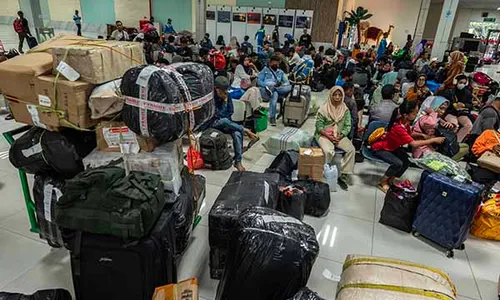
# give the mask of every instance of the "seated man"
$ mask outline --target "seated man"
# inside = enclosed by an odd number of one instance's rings
[[[220,76],[215,79],[215,95],[214,99],[215,103],[215,114],[211,122],[211,127],[220,131],[226,134],[231,134],[233,140],[234,154],[234,166],[239,171],[246,171],[242,164],[243,142],[243,134],[247,135],[252,139],[246,149],[248,149],[253,146],[259,139],[259,137],[248,129],[244,128],[243,126],[232,121],[231,117],[234,111],[232,100],[228,95],[227,90],[230,86],[229,81],[226,77]]]
[[[292,88],[289,82],[287,77],[283,71],[279,69],[279,65],[280,57],[273,56],[270,61],[269,66],[264,68],[259,74],[258,79],[258,86],[260,87],[262,96],[265,99],[270,101],[270,122],[271,126],[276,126],[276,113],[277,107],[278,97],[286,97],[290,93]]]
[[[347,106],[349,109],[351,116],[351,131],[348,136],[348,138],[352,140],[352,139],[355,135],[357,131],[358,119],[358,112],[356,100],[354,96],[354,90],[355,88],[353,83],[351,82],[345,82],[343,86],[345,97],[344,101]]]
[[[394,102],[394,98],[395,92],[394,85],[389,84],[382,87],[382,100],[378,104],[374,106],[370,109],[370,113],[369,122],[376,121],[382,121],[388,123],[390,122],[392,114],[394,109],[398,107],[398,104]]]

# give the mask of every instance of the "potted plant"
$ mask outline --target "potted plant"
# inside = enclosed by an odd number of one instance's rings
[[[349,12],[345,12],[349,15],[346,19],[347,23],[348,21],[351,27],[356,27],[358,39],[358,43],[360,41],[361,37],[360,23],[365,20],[370,19],[373,15],[367,12],[369,11],[365,9],[364,8],[360,6],[355,10],[356,11],[352,10]]]

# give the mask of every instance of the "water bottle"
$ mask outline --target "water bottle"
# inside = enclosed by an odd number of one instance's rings
[[[336,192],[337,190],[338,171],[336,165],[329,166],[331,165],[325,163],[324,168],[324,177],[326,182],[329,186],[330,193],[331,192]]]

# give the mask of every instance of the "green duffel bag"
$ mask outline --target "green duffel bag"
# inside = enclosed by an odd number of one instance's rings
[[[59,227],[97,234],[106,234],[122,238],[126,240],[142,238],[147,235],[158,219],[166,203],[163,186],[160,176],[142,172],[132,171],[127,177],[123,169],[115,167],[102,167],[104,168],[90,169],[81,173],[74,178],[67,181],[63,194],[57,203],[56,212],[56,221]]]

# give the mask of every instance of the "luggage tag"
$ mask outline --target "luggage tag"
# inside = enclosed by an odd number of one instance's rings
[[[79,79],[80,78],[80,74],[73,68],[65,62],[63,61],[61,61],[57,67],[56,70],[60,73],[67,79],[70,81],[75,81]]]
[[[324,269],[324,271],[322,273],[323,276],[327,279],[331,281],[338,282],[340,282],[341,278],[339,275],[336,275],[332,273],[332,272],[327,269]]]

